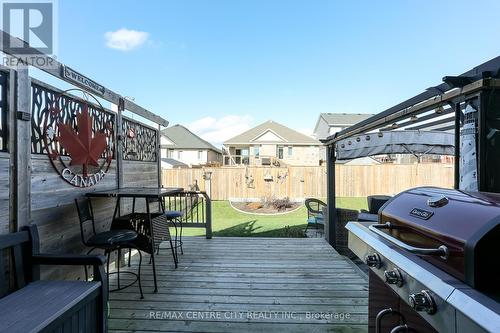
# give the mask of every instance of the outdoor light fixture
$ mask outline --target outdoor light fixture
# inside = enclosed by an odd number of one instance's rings
[[[393,123],[390,127],[392,129],[397,129],[398,128],[398,124],[397,123]]]
[[[383,137],[383,133],[382,132],[378,132],[378,137]]]
[[[435,113],[438,114],[443,114],[445,110],[444,109],[442,106],[438,106],[440,107],[436,108]]]
[[[419,121],[417,120],[419,119],[416,115],[412,115],[414,116],[411,116],[410,120],[413,122]]]
[[[361,140],[360,137],[357,137],[356,140],[358,142],[362,141]]]
[[[370,140],[370,136],[368,135],[364,138],[368,141]]]

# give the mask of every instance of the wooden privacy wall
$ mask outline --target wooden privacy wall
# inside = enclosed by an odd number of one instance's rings
[[[117,145],[114,146],[115,152],[105,176],[96,185],[89,187],[75,187],[65,181],[55,169],[40,138],[45,135],[42,125],[55,95],[61,92],[57,89],[37,81],[32,83],[32,116],[31,187],[31,223],[37,224],[39,230],[41,243],[41,251],[49,253],[86,253],[89,249],[82,244],[78,216],[74,202],[75,198],[83,198],[87,192],[117,188],[119,183],[116,156]],[[130,120],[124,119],[128,130],[132,127],[135,135],[125,138],[126,143],[121,146],[123,159],[122,164],[122,186],[158,186],[158,169],[157,156],[155,152],[157,130]],[[112,198],[92,198],[97,231],[109,229],[116,201]],[[114,124],[106,130],[116,130],[116,113],[112,114],[109,110],[105,110],[106,115],[93,109],[92,114],[94,123],[98,129],[109,123]],[[83,270],[78,268],[64,269],[43,268],[44,277],[73,278],[81,276]],[[61,111],[64,116],[65,121],[73,123],[73,118],[83,110],[81,106],[69,95],[64,97],[65,102],[60,104],[69,107]],[[0,158],[0,171],[3,175],[8,168],[4,166],[7,162]],[[4,193],[0,193],[0,219],[4,200]],[[130,203],[125,202],[122,207],[125,212],[131,209]],[[1,177],[0,187],[8,186]],[[116,132],[111,138],[116,143]],[[143,133],[147,133],[147,138],[142,138]],[[7,208],[8,206],[8,189],[7,192]],[[139,153],[147,150],[147,154]],[[140,202],[137,207],[142,207]]]
[[[291,166],[282,168],[254,167],[230,167],[199,169],[162,169],[162,185],[167,186],[177,186],[187,188],[197,183],[202,191],[206,190],[206,186],[203,176],[205,171],[212,171],[211,190],[212,200],[249,199],[257,200],[266,197],[287,197],[298,200],[308,197],[326,198],[327,194],[327,178],[325,166],[303,167]],[[337,196],[346,197],[363,197],[375,194],[387,194],[391,195],[412,187],[428,185],[453,188],[453,164],[431,164],[397,165],[387,164],[385,165],[358,166],[352,165],[336,165],[336,190]]]

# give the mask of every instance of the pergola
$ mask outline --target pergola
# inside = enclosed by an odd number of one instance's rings
[[[454,187],[459,189],[460,183],[459,171],[460,139],[460,131],[465,121],[467,105],[473,105],[476,110],[486,109],[492,95],[500,85],[500,55],[458,76],[445,76],[441,84],[429,88],[415,96],[335,134],[322,141],[327,147],[328,213],[336,210],[335,175],[335,161],[375,155],[395,153],[402,154],[406,153],[418,156],[425,154],[455,155],[454,173],[455,177]],[[336,214],[329,213],[326,234],[327,239],[335,248],[335,225]],[[481,162],[486,153],[479,143],[478,148],[477,170],[481,170]],[[478,133],[485,125],[486,119],[478,114],[477,123]],[[480,185],[485,183],[486,172],[479,172],[478,181]]]

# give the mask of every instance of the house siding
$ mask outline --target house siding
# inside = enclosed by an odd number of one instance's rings
[[[314,136],[319,140],[327,138],[330,134],[330,127],[326,121],[321,117],[320,118],[318,121],[318,123],[314,133]]]
[[[222,156],[220,153],[205,149],[174,149],[162,148],[162,158],[166,158],[169,157],[191,166],[196,165],[203,165],[209,163],[214,163],[221,162]],[[172,154],[168,157],[168,151],[171,150]],[[201,150],[201,156],[197,153]],[[179,152],[181,152],[181,156],[179,156]]]
[[[261,165],[261,161],[263,157],[271,157],[278,158],[277,150],[279,145],[283,147],[283,158],[281,159],[285,164],[295,166],[315,166],[319,165],[320,155],[320,146],[314,145],[294,145],[283,143],[284,144],[256,144],[236,146],[232,146],[228,147],[232,158],[235,159],[236,156],[242,156],[240,155],[236,155],[236,149],[249,149],[249,165]],[[254,156],[255,147],[259,147],[259,157]],[[288,147],[292,147],[292,155],[288,156]],[[233,163],[226,163],[226,165],[230,165]]]

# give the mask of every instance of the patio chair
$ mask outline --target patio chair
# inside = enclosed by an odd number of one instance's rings
[[[107,289],[111,292],[124,289],[138,282],[141,298],[144,299],[143,295],[141,281],[141,275],[142,253],[134,243],[138,236],[136,231],[123,229],[105,231],[101,232],[96,232],[94,215],[92,205],[90,199],[79,200],[75,199],[80,225],[81,239],[84,245],[91,249],[86,253],[89,254],[96,249],[104,250],[104,253],[107,257],[107,266],[108,284],[110,274],[116,274],[118,287],[112,290]],[[117,271],[110,273],[109,269],[110,257],[111,253],[116,251],[118,255],[116,260],[120,260],[122,249],[129,249],[129,267],[130,265],[130,257],[131,249],[136,249],[139,255],[139,261],[138,272],[124,271],[120,272],[120,264],[117,265]],[[135,280],[124,286],[120,285],[120,274],[130,274],[135,276]],[[85,278],[88,279],[87,267],[85,266]],[[85,230],[90,231],[90,237],[86,237]]]
[[[154,237],[153,236],[154,247],[153,251],[156,251],[156,255],[159,255],[160,245],[163,242],[168,241],[171,249],[175,267],[176,269],[178,266],[178,260],[177,249],[181,247],[181,254],[183,254],[182,243],[182,219],[183,213],[179,211],[169,210],[165,210],[165,202],[159,198],[158,203],[158,212],[152,214],[152,225]],[[170,232],[170,227],[174,226],[175,234],[173,238]],[[133,204],[133,211],[135,211],[135,198]],[[149,202],[151,203],[155,203],[155,199]],[[179,224],[180,230],[178,230],[177,223]],[[150,264],[152,258],[150,256]]]
[[[307,198],[304,203],[307,209],[308,214],[307,225],[305,231],[306,232],[310,226],[316,229],[324,229],[324,218],[322,209],[327,206],[324,202],[318,199],[314,198]]]
[[[348,231],[345,227],[348,222],[357,221],[358,219],[358,211],[356,210],[341,208],[336,208],[335,219],[335,248],[337,252],[352,259],[357,256],[348,248]]]
[[[367,197],[368,209],[369,210],[361,209],[358,218],[359,221],[376,222],[378,221],[378,212],[381,207],[391,198],[391,196],[381,195],[372,195]]]
[[[372,214],[378,214],[379,209],[391,198],[391,196],[383,195],[372,195],[367,197],[368,207],[368,212]]]

